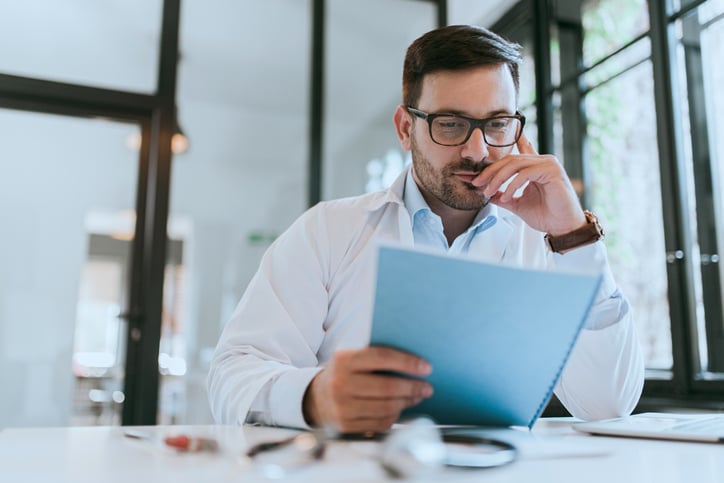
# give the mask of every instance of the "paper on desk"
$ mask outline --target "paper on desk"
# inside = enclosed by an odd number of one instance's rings
[[[567,274],[520,269],[398,247],[382,246],[379,255],[371,344],[390,346],[422,356],[433,365],[433,373],[426,378],[434,387],[434,395],[405,414],[427,414],[440,424],[504,426],[532,426],[552,394],[553,389],[581,329],[600,282],[600,276]]]

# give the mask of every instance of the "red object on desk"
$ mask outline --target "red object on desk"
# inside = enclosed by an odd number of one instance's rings
[[[192,437],[185,435],[178,435],[174,436],[169,436],[164,439],[165,444],[179,451],[186,452],[200,452],[204,451],[209,452],[214,452],[218,450],[218,445],[215,439],[199,437]]]

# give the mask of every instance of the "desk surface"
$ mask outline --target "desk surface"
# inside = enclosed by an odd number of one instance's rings
[[[122,482],[167,481],[175,483],[196,482],[266,481],[254,464],[242,455],[251,444],[288,437],[296,432],[279,428],[218,426],[156,426],[132,429],[144,432],[151,439],[139,440],[125,437],[123,432],[130,428],[99,427],[5,429],[0,432],[0,481],[87,482]],[[449,468],[428,477],[426,481],[459,481],[514,482],[528,481],[561,483],[630,481],[658,483],[675,482],[724,483],[724,445],[585,436],[572,430],[567,420],[540,420],[532,432],[509,430],[494,431],[494,435],[506,437],[518,446],[520,456],[512,465],[492,469],[466,470]],[[333,441],[323,461],[308,465],[285,476],[284,481],[330,481],[361,482],[390,480],[376,461],[380,442]],[[178,434],[217,438],[222,450],[217,453],[178,453],[162,444],[163,437]]]

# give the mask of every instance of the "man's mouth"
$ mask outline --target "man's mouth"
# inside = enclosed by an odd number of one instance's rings
[[[482,170],[458,170],[451,173],[456,177],[465,182],[472,185],[472,181],[479,176]]]
[[[466,172],[455,172],[454,175],[455,176],[464,181],[468,183],[472,183],[472,182],[478,175],[478,173]]]

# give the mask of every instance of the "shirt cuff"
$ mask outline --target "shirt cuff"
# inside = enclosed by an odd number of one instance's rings
[[[303,398],[307,388],[314,376],[321,371],[323,367],[309,367],[289,370],[279,376],[271,387],[269,395],[269,405],[272,424],[278,426],[311,429],[304,418],[302,406]]]
[[[608,263],[606,246],[600,241],[580,247],[565,253],[566,254],[553,253],[553,258],[555,267],[567,272],[572,273],[591,275],[602,275],[601,285],[594,302],[599,302],[614,295],[617,290],[617,286]]]

